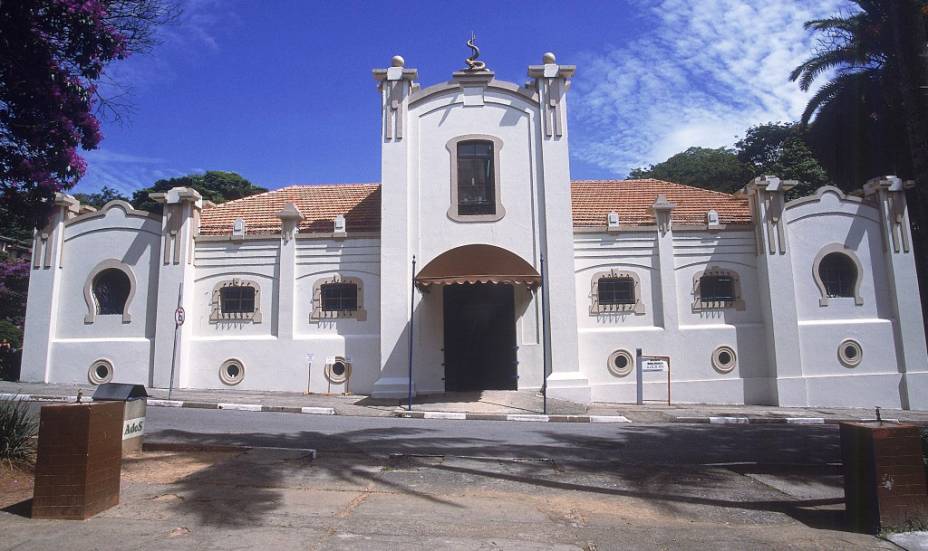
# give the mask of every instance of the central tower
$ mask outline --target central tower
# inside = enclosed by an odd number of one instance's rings
[[[381,397],[406,397],[409,387],[408,373],[411,353],[414,393],[431,393],[464,388],[540,388],[547,372],[549,395],[588,402],[589,386],[578,370],[576,309],[566,110],[566,93],[575,67],[557,65],[553,54],[545,54],[544,64],[527,68],[531,81],[525,87],[499,80],[481,60],[473,39],[468,43],[474,53],[449,81],[421,89],[416,81],[418,73],[396,55],[390,68],[373,70],[381,95],[382,113],[381,352],[381,374],[372,394]],[[449,290],[451,286],[472,286],[467,292]]]

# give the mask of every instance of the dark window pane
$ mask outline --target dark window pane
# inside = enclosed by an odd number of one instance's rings
[[[220,311],[224,314],[243,314],[254,313],[255,309],[255,289],[250,286],[228,286],[220,289]]]
[[[634,281],[631,277],[605,277],[598,280],[598,301],[600,305],[616,305],[635,304]]]
[[[104,315],[122,315],[124,311],[131,286],[129,277],[121,270],[111,268],[102,271],[93,279],[92,289],[96,304],[97,314]]]
[[[825,288],[827,297],[853,297],[858,275],[856,265],[850,257],[844,254],[835,252],[827,254],[821,261],[819,267],[819,274]]]
[[[458,178],[458,213],[462,215],[487,214],[495,214],[496,210],[495,199],[495,180],[493,142],[472,141],[459,143],[457,149],[458,158],[457,162]]]
[[[358,307],[358,289],[356,284],[352,283],[330,283],[321,286],[321,305],[323,311],[330,312],[357,311]]]
[[[733,301],[737,299],[734,289],[734,279],[730,276],[722,276],[711,275],[700,277],[700,297],[702,301]]]

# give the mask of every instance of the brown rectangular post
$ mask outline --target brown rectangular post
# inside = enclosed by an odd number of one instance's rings
[[[74,519],[83,520],[117,504],[119,500],[122,447],[123,402],[95,402],[84,404],[65,404],[44,406],[41,410],[32,514],[33,518]]]
[[[925,470],[922,457],[919,428],[911,425],[875,422],[841,423],[841,447],[844,466],[844,481],[847,519],[851,529],[875,534],[884,529],[902,529],[928,521],[928,493]]]

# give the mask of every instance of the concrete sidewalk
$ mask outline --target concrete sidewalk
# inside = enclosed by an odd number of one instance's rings
[[[414,397],[413,412],[407,412],[404,400],[380,400],[358,395],[307,395],[294,393],[233,390],[174,390],[169,402],[166,389],[148,389],[151,406],[184,407],[313,414],[379,417],[414,417],[418,418],[564,422],[596,422],[753,424],[768,423],[811,424],[834,423],[845,420],[873,419],[876,413],[871,409],[837,408],[791,408],[763,406],[711,405],[687,404],[680,405],[595,403],[588,405],[559,400],[548,399],[547,415],[543,415],[543,399],[537,391],[489,391],[439,394]],[[80,391],[88,400],[96,389],[91,385],[73,385],[9,382],[0,381],[0,397],[7,398],[15,394],[26,395],[33,400],[53,400],[72,399]],[[928,425],[928,412],[882,409],[882,418]]]
[[[29,484],[18,494],[0,496],[0,549],[77,550],[121,548],[167,551],[249,549],[375,550],[496,549],[587,551],[632,551],[710,548],[721,551],[749,549],[841,550],[899,549],[892,544],[868,535],[844,531],[841,524],[843,509],[840,482],[829,465],[813,465],[803,471],[783,473],[765,468],[704,466],[629,465],[621,461],[577,465],[520,457],[504,459],[480,457],[347,454],[321,454],[316,458],[304,451],[256,448],[240,452],[150,452],[124,460],[120,504],[84,522],[29,519]]]

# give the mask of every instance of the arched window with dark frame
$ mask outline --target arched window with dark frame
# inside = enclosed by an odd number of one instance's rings
[[[614,306],[636,304],[635,287],[635,281],[630,277],[601,277],[598,281],[598,303],[603,306]]]
[[[321,310],[324,312],[352,312],[358,310],[358,288],[357,284],[349,282],[335,282],[322,284],[320,288],[321,298]]]
[[[485,140],[470,140],[457,143],[457,179],[458,215],[491,215],[496,214],[494,151],[494,142]]]
[[[109,268],[101,271],[94,278],[92,284],[92,291],[96,308],[96,315],[123,315],[131,288],[131,282],[127,274],[121,270],[114,268]]]
[[[825,290],[825,294],[827,298],[846,297],[855,297],[855,291],[858,275],[858,271],[855,263],[848,255],[838,252],[831,252],[824,256],[819,263],[819,275]]]

